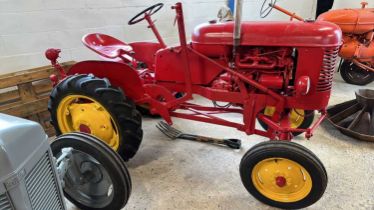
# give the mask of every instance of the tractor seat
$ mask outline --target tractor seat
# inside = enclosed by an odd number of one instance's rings
[[[93,33],[95,34],[89,34],[85,35],[82,39],[83,44],[90,49],[102,56],[110,59],[119,58],[124,56],[124,54],[129,54],[133,52],[133,50],[131,46],[111,36],[103,34],[97,33]]]

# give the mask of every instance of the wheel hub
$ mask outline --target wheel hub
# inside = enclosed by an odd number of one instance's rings
[[[288,159],[282,158],[268,158],[257,163],[252,172],[252,180],[254,185],[260,193],[269,198],[273,200],[284,202],[293,202],[298,201],[302,199],[308,195],[311,190],[312,186],[312,182],[311,178],[309,174],[303,166],[294,161]]]
[[[117,127],[114,122],[110,113],[97,101],[86,96],[80,95],[69,95],[64,98],[60,103],[57,111],[59,127],[62,133],[66,133],[71,132],[78,131],[96,136],[105,142],[116,151],[119,146],[119,135]]]
[[[80,170],[82,175],[81,178],[83,182],[81,183],[99,183],[103,178],[103,174],[99,166],[95,163],[91,161],[85,161],[81,163]]]
[[[111,119],[108,113],[103,109],[95,103],[91,103],[87,104],[71,104],[69,108],[69,112],[71,113],[72,118],[73,126],[75,130],[80,130],[80,131],[92,134],[102,139],[109,139],[113,138],[113,128],[111,123]]]
[[[275,178],[276,182],[276,185],[280,187],[284,187],[287,183],[286,177],[285,179],[283,176],[279,176]]]
[[[113,187],[113,183],[111,178],[108,172],[103,165],[98,162],[93,156],[84,152],[77,150],[73,150],[71,158],[73,167],[68,168],[67,174],[64,178],[66,184],[64,188],[64,192],[75,199],[80,201],[81,203],[94,209],[102,208],[109,204],[114,198]]]
[[[84,133],[91,134],[91,132],[90,128],[86,125],[84,124],[80,124],[79,127],[79,131]]]

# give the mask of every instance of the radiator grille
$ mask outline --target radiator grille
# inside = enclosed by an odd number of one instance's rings
[[[336,65],[339,49],[340,48],[329,48],[331,49],[326,49],[324,53],[322,68],[320,72],[319,80],[317,86],[317,91],[320,92],[330,91],[332,87],[332,82]]]
[[[13,209],[11,204],[6,194],[5,193],[1,195],[0,196],[0,210],[11,210]]]
[[[33,209],[36,210],[48,209],[49,210],[62,210],[63,206],[62,201],[59,195],[59,189],[56,182],[53,171],[50,157],[48,151],[39,161],[27,176],[26,179],[26,186],[31,204]]]

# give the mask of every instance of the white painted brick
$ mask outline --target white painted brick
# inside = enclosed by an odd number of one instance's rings
[[[81,9],[85,8],[85,0],[45,0],[44,3],[44,8],[47,10],[54,10],[71,9]]]
[[[88,30],[66,30],[62,31],[56,31],[48,32],[48,38],[52,44],[48,47],[67,49],[73,48],[78,46],[81,45],[81,39],[84,35],[88,33]]]
[[[109,26],[105,27],[105,30],[106,34],[116,38],[123,41],[124,42],[129,42],[129,40],[125,40],[124,38],[125,30],[123,25],[118,25],[120,26]]]
[[[48,33],[44,32],[45,33],[32,33],[26,34],[8,35],[2,36],[3,43],[3,47],[6,53],[11,55],[24,54],[32,52],[40,52],[44,50],[53,44],[49,39]]]
[[[86,8],[100,8],[98,9],[105,8],[118,8],[122,6],[121,1],[117,0],[86,0],[85,3]]]
[[[21,26],[22,19],[22,15],[21,14],[13,13],[0,13],[0,35],[10,34],[17,33],[27,32]]]
[[[344,0],[340,0],[338,1],[334,1],[334,4],[333,8],[360,8],[361,6],[361,1]],[[364,1],[368,3],[370,8],[373,8],[374,6],[374,0],[366,0]]]
[[[97,60],[101,59],[99,55],[90,50],[83,46],[81,47],[74,48],[69,51],[71,51],[71,55],[73,59],[73,60],[77,61],[90,60]]]
[[[8,54],[7,53],[4,48],[3,43],[2,37],[0,35],[0,57],[6,55],[4,54]]]
[[[0,70],[0,74],[4,74],[16,71],[24,70],[26,69],[47,65],[49,65],[48,60],[44,57],[43,53],[36,53],[34,54],[24,54],[13,56],[0,57],[0,64],[1,62]]]
[[[97,9],[98,16],[94,18],[101,18],[103,22],[104,20],[105,26],[112,25],[123,25],[127,24],[129,17],[128,19],[126,11],[122,8],[117,9],[113,8],[106,8],[98,10]]]
[[[44,1],[42,0],[0,0],[0,11],[1,13],[18,12],[35,11],[39,11],[44,9]]]
[[[39,0],[0,0],[0,73],[19,70],[49,64],[44,57],[45,49],[51,47],[62,48],[62,61],[73,60],[100,59],[95,53],[83,46],[81,39],[84,34],[97,32],[109,34],[125,42],[155,40],[153,33],[147,28],[146,21],[133,26],[128,26],[127,22],[136,14],[148,7],[161,1],[159,0]],[[218,10],[227,0],[181,0],[184,7],[187,37],[191,37],[191,33],[196,25],[216,18]],[[172,45],[178,43],[178,28],[172,25],[176,11],[169,8],[179,0],[164,0],[165,7],[152,17],[156,20],[156,25],[167,44]],[[303,17],[313,17],[315,0],[285,0],[277,1],[279,5],[296,12]],[[258,0],[246,0],[243,9],[244,20],[260,20],[259,13],[262,1]],[[359,7],[359,3],[351,0],[340,0],[335,2],[334,7]],[[288,20],[288,17],[275,10],[266,20]],[[369,4],[374,5],[374,0],[369,0]]]

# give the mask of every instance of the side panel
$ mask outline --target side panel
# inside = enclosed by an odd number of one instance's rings
[[[321,48],[298,48],[298,52],[299,52],[297,68],[295,77],[296,79],[302,76],[307,76],[311,79],[309,93],[304,96],[297,96],[287,97],[287,107],[297,108],[309,110],[318,110],[327,106],[331,94],[331,90],[332,82],[336,60],[337,54],[337,48],[332,48],[332,50],[329,50]],[[330,59],[328,52],[334,52]]]
[[[102,78],[108,78],[112,85],[120,88],[124,91],[126,95],[135,101],[139,100],[143,98],[145,94],[142,82],[137,73],[136,70],[125,64],[107,61],[84,61],[76,64],[69,69],[68,75],[79,74],[92,74],[97,77]]]
[[[183,60],[182,59],[180,48],[167,48],[169,49],[160,50],[156,55],[156,63],[155,76],[157,81],[171,81],[179,83],[185,83],[184,72],[184,66],[181,66]],[[189,64],[192,84],[207,85],[222,72],[223,70],[203,59],[192,53],[188,53],[189,58],[188,60]]]
[[[159,43],[147,42],[136,42],[132,43],[129,43],[135,53],[133,56],[136,60],[143,62],[147,65],[147,68],[153,70],[154,68],[154,64],[156,52],[161,49],[161,45]]]

